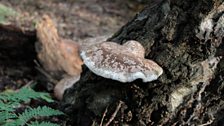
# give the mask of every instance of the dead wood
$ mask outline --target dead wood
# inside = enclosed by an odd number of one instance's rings
[[[34,62],[32,61],[36,58],[36,53],[34,47],[34,43],[36,40],[36,35],[35,31],[25,30],[14,25],[6,25],[0,24],[0,72],[1,70],[0,75],[5,74],[11,76],[9,75],[20,77],[27,73],[31,74],[33,70],[34,66]]]
[[[118,101],[123,101],[123,105],[119,107],[120,111],[116,112],[116,117],[113,117],[111,124],[148,125],[216,125],[223,124],[224,97],[224,63],[223,22],[224,6],[222,0],[194,0],[184,1],[172,0],[170,1],[164,0],[159,3],[148,6],[123,27],[108,40],[121,44],[125,43],[129,40],[137,40],[146,48],[146,57],[155,61],[163,68],[164,72],[162,76],[157,80],[152,82],[144,83],[140,80],[129,83],[123,83],[97,76],[83,65],[82,73],[80,81],[67,91],[62,102],[63,108],[65,112],[71,115],[72,119],[76,125],[90,125],[94,119],[99,123],[105,109],[108,108],[107,115],[112,115]],[[1,69],[5,69],[5,66],[19,69],[23,68],[26,69],[30,66],[34,66],[33,60],[36,55],[34,47],[34,40],[36,42],[35,31],[24,31],[17,27],[0,25],[0,61]],[[68,74],[74,72],[70,72],[73,61],[73,54],[66,55],[58,50],[61,46],[45,47],[45,52],[40,53],[43,63],[44,68],[55,73],[62,71]],[[63,40],[55,34],[55,31],[47,33],[47,30],[39,33],[45,33],[41,40],[45,44],[52,40],[57,43]],[[110,119],[110,117],[105,117],[104,120]],[[18,75],[18,73],[14,73],[10,75]],[[48,27],[41,26],[43,29]]]
[[[202,125],[210,122],[215,125],[220,123],[224,116],[220,114],[224,111],[223,88],[223,60],[223,30],[223,26],[217,26],[224,21],[222,20],[224,11],[223,6],[224,3],[220,0],[178,1],[179,0],[165,1],[152,6],[148,6],[117,32],[110,40],[122,44],[129,40],[137,40],[146,48],[146,57],[155,61],[163,68],[164,72],[162,76],[157,81],[146,83],[139,80],[129,83],[122,83],[97,76],[84,66],[80,81],[76,83],[73,87],[65,93],[63,103],[65,111],[73,116],[74,123],[78,125],[84,125],[91,124],[92,118],[96,119],[103,115],[105,108],[109,106],[113,108],[115,101],[123,100],[126,105],[124,115],[127,120],[121,120],[121,113],[117,115],[116,121],[123,124],[140,125]],[[129,118],[130,112],[133,118]]]

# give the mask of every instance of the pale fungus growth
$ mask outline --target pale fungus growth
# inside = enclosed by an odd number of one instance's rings
[[[54,89],[54,94],[56,98],[61,99],[65,90],[70,87],[76,82],[78,81],[80,77],[80,73],[82,72],[82,67],[81,67],[83,63],[81,59],[79,54],[80,46],[78,43],[71,40],[64,39],[59,36],[56,27],[54,23],[49,16],[45,15],[44,15],[42,19],[37,25],[37,36],[39,41],[40,42],[36,44],[40,46],[41,47],[37,47],[38,57],[39,60],[43,67],[46,71],[50,75],[54,77],[55,75],[68,76],[60,80],[56,85]]]
[[[127,47],[126,48],[134,54],[134,55],[139,56],[144,58],[145,54],[145,50],[143,46],[138,42],[133,40],[129,40],[131,41],[128,41],[122,45]]]
[[[59,36],[56,27],[54,23],[49,16],[45,15],[44,15],[42,19],[37,25],[37,36],[39,40],[39,42],[41,46],[39,51],[38,52],[38,58],[46,71],[54,73],[63,72],[71,76],[75,76],[80,74],[82,70],[81,66],[83,63],[79,55],[79,50],[80,48],[78,43],[71,40],[64,39]]]
[[[75,84],[78,80],[79,82],[80,76],[80,75],[76,76],[70,76],[66,77],[58,82],[56,86],[54,88],[54,95],[57,99],[62,100],[64,92],[65,92],[65,90],[73,86],[73,84]]]
[[[101,43],[105,41],[113,35],[111,34],[107,34],[109,35],[104,35],[100,36],[92,37],[87,38],[78,42],[80,46],[80,50],[84,50],[89,48],[90,47],[96,44],[97,44]]]
[[[61,56],[59,60],[60,61],[62,62],[60,63],[62,68],[68,75],[73,76],[79,76],[82,71],[82,68],[81,67],[83,63],[80,57],[79,52],[79,48],[80,48],[78,44],[70,40],[65,40],[64,38],[63,42],[59,43],[59,48]]]
[[[122,45],[117,44],[113,42],[104,42],[108,36],[102,36],[89,39],[86,40],[81,43],[74,42],[74,41],[61,38],[58,34],[56,27],[51,19],[46,15],[42,19],[37,26],[37,36],[41,45],[38,51],[38,58],[44,68],[47,72],[54,73],[65,73],[61,76],[66,76],[61,80],[57,83],[54,89],[54,93],[55,97],[61,100],[63,96],[65,90],[69,88],[74,84],[80,79],[80,73],[82,72],[81,65],[84,63],[92,71],[96,74],[103,77],[108,78],[122,82],[129,82],[133,81],[137,79],[141,79],[145,82],[156,80],[163,72],[162,68],[153,61],[144,58],[145,52],[144,48],[139,42],[131,40]]]
[[[129,82],[133,81],[137,79],[141,79],[144,81],[142,82],[147,82],[155,80],[163,73],[163,70],[158,64],[151,60],[145,59],[144,56],[145,51],[141,44],[136,41],[128,41],[126,44],[122,45],[112,42],[104,42],[91,46],[87,49],[81,50],[81,56],[85,65],[94,73],[98,75],[103,77],[108,78],[122,82]]]

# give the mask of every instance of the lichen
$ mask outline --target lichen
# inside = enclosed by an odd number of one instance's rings
[[[213,76],[214,73],[221,58],[222,57],[212,57],[208,59],[206,59],[206,60],[196,64],[192,65],[192,69],[196,69],[197,73],[198,74],[193,74],[192,79],[185,85],[188,85],[189,86],[181,87],[172,92],[171,95],[170,99],[171,107],[170,106],[171,111],[175,111],[178,106],[182,103],[183,103],[184,99],[187,95],[191,94],[197,90],[197,86],[201,83],[205,84],[209,82]],[[201,71],[202,72],[199,72],[197,71]],[[195,70],[191,70],[194,71],[195,71]]]

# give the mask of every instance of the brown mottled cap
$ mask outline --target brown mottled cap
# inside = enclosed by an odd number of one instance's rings
[[[144,55],[145,53],[144,49],[141,45],[141,44],[136,41],[130,41],[123,45],[122,45],[112,42],[105,42],[93,45],[87,49],[81,51],[81,56],[83,60],[85,65],[93,72],[98,75],[103,77],[108,78],[122,82],[130,82],[135,80],[139,78],[143,80],[144,82],[148,82],[154,80],[156,80],[163,72],[162,68],[156,63],[152,60],[144,59]]]
[[[124,46],[135,55],[140,57],[144,58],[145,54],[145,50],[143,46],[138,42],[133,40],[129,40],[131,41],[128,41],[122,45]]]

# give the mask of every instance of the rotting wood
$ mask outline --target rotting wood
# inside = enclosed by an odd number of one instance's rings
[[[223,13],[222,9],[211,18],[206,16],[224,3],[220,0],[182,1],[173,0],[169,2],[165,1],[152,7],[147,7],[128,23],[109,40],[119,43],[124,43],[128,40],[133,39],[139,41],[146,49],[146,57],[154,60],[160,64],[164,70],[164,74],[156,81],[148,83],[143,83],[139,80],[126,84],[104,78],[97,76],[91,72],[84,66],[81,79],[74,87],[67,91],[62,102],[65,112],[70,113],[75,124],[81,124],[92,121],[92,118],[97,118],[103,115],[103,112],[108,105],[108,113],[112,113],[109,108],[113,108],[115,103],[120,100],[124,101],[126,108],[120,108],[129,113],[124,113],[125,117],[123,121],[119,120],[119,112],[113,120],[124,124],[141,125],[179,125],[183,124],[188,125],[193,124],[197,125],[210,124],[217,125],[221,123],[224,118],[223,114],[224,104],[223,96],[224,88],[224,61],[222,57],[224,56],[223,31],[218,28],[214,25],[215,32],[206,27],[201,33],[202,36],[196,36],[197,31],[200,25],[203,20],[209,19],[207,23],[222,21]],[[0,46],[2,59],[8,59],[3,56],[12,56],[16,61],[20,60],[31,62],[34,51],[33,41],[35,41],[35,35],[27,36],[25,32],[24,45],[29,45],[24,47],[17,41],[12,41],[13,45],[8,43],[11,39],[0,39],[2,44],[8,46]],[[178,106],[172,107],[172,93],[176,92],[181,94],[180,89],[186,93],[186,88],[190,88],[192,84],[197,84],[196,88],[182,99],[182,103]],[[4,27],[0,29],[6,30],[7,37],[16,32],[17,36],[17,30],[12,30]],[[214,65],[210,62],[216,61],[217,69],[204,69]],[[18,34],[23,37],[24,33],[20,29]],[[18,55],[18,48],[22,55]],[[128,118],[130,114],[135,118]],[[6,63],[5,60],[1,60],[1,63]],[[16,64],[17,62],[11,62],[12,65]],[[27,38],[31,38],[27,44]],[[30,46],[31,52],[27,50]],[[206,80],[202,75],[207,76]]]
[[[213,30],[205,27],[205,31],[201,31],[200,26],[206,18],[209,13],[216,12],[215,17],[211,18],[212,23],[220,23],[224,11],[222,7],[223,3],[221,0],[180,1],[176,0],[168,1],[165,0],[160,3],[151,7],[147,7],[138,14],[109,40],[122,44],[129,40],[137,40],[146,48],[146,57],[155,60],[164,70],[164,74],[156,81],[147,83],[143,83],[138,80],[131,83],[121,83],[108,79],[97,76],[91,72],[84,66],[80,81],[75,84],[65,95],[62,103],[65,107],[64,110],[72,115],[76,125],[80,125],[85,122],[81,121],[99,117],[108,105],[114,106],[115,101],[122,100],[127,106],[126,111],[131,112],[135,119],[129,120],[124,120],[123,124],[130,123],[133,125],[171,125],[176,124],[178,125],[193,124],[197,125],[204,124],[209,120],[213,120],[213,124],[218,124],[224,116],[219,114],[224,108],[222,96],[224,88],[219,86],[223,84],[223,62],[223,46],[223,25],[220,29],[213,25]],[[193,80],[197,86],[183,97],[181,103],[172,109],[172,93],[183,87],[187,88],[191,87]],[[218,64],[216,69],[212,68],[213,72],[204,71],[205,66],[213,65],[209,62],[216,58],[221,60],[214,63]],[[197,37],[196,34],[201,32],[207,36]],[[138,90],[132,89],[135,84]],[[200,111],[192,111],[190,110],[200,109]],[[210,78],[203,79],[204,75]],[[197,108],[198,101],[201,107]],[[119,121],[119,113],[116,120]],[[219,12],[214,10],[220,8]],[[209,90],[213,86],[213,91]],[[187,90],[182,90],[185,94]],[[217,101],[217,105],[212,103]],[[212,30],[218,31],[218,34]],[[200,89],[205,87],[205,90]],[[215,93],[218,89],[220,91]],[[194,80],[200,80],[201,82]],[[203,76],[201,81],[201,76]]]
[[[36,53],[34,47],[34,43],[36,40],[36,32],[33,30],[23,30],[23,29],[11,24],[12,25],[6,25],[0,24],[0,71],[4,71],[0,73],[1,74],[5,74],[9,76],[21,77],[28,74],[32,74],[34,70],[34,64],[33,60],[35,59],[36,55]]]

